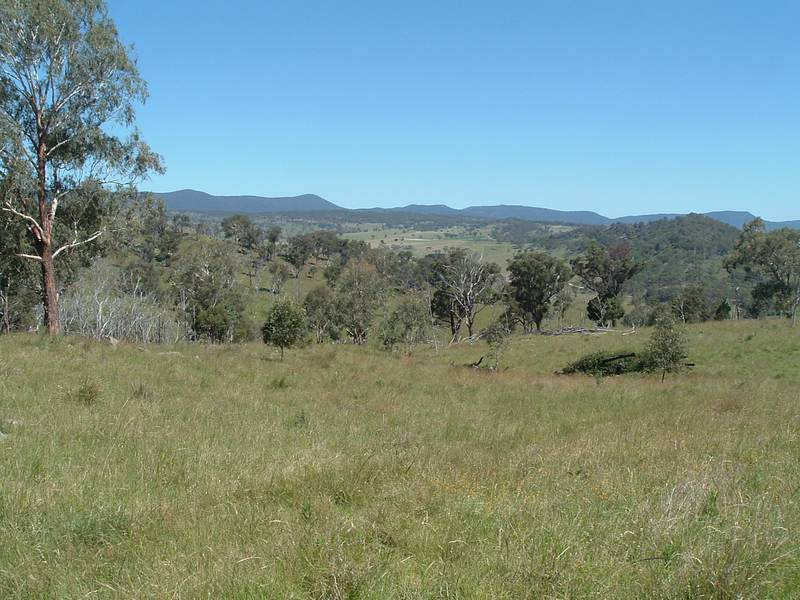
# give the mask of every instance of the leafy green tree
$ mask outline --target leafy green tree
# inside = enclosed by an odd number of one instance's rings
[[[654,329],[646,351],[647,363],[657,370],[661,372],[663,382],[667,372],[677,372],[681,370],[683,361],[686,357],[685,340],[683,329],[676,320],[671,311],[662,310],[657,313]]]
[[[320,285],[310,290],[304,299],[303,304],[309,327],[314,333],[316,342],[321,343],[325,340],[326,336],[330,336],[335,333],[333,329],[334,317],[334,295],[330,288],[324,285]]]
[[[274,294],[280,294],[286,282],[291,277],[291,269],[285,262],[279,261],[274,261],[269,264],[268,270],[271,276],[271,292]]]
[[[607,298],[603,298],[596,296],[587,303],[587,314],[588,318],[602,327],[608,326],[609,321],[614,327],[618,321],[624,317],[625,313],[624,309],[620,301],[619,297],[615,296]]]
[[[575,298],[575,294],[569,286],[565,286],[552,301],[552,307],[555,311],[558,319],[559,327],[561,327],[571,306],[573,305]]]
[[[313,241],[305,235],[299,235],[293,237],[288,240],[288,245],[286,249],[285,257],[287,262],[294,267],[295,273],[295,277],[299,277],[303,268],[312,255],[314,248]]]
[[[673,311],[678,319],[685,323],[691,323],[709,321],[712,317],[712,308],[713,304],[705,287],[701,285],[693,285],[685,288],[672,300],[671,305]]]
[[[23,244],[26,233],[19,221],[0,221],[0,333],[4,333],[34,325],[36,319],[33,310],[34,306],[37,302],[37,279],[35,270],[31,261],[20,261],[13,253]]]
[[[174,228],[179,234],[183,234],[186,231],[191,228],[192,223],[191,218],[188,214],[178,213],[173,215],[172,219],[172,223]]]
[[[629,244],[621,243],[607,248],[592,242],[585,254],[574,259],[571,264],[574,272],[579,276],[584,287],[596,294],[596,298],[587,305],[587,315],[600,326],[605,326],[610,322],[614,325],[625,314],[619,299],[624,284],[640,270],[641,266],[634,261]]]
[[[529,251],[518,254],[509,262],[510,282],[510,295],[514,299],[520,315],[520,319],[527,334],[532,332],[534,326],[537,331],[541,330],[542,321],[548,313],[555,298],[559,296],[567,285],[572,273],[567,264],[563,261],[546,253]]]
[[[28,244],[16,251],[17,256],[38,262],[41,270],[41,292],[48,333],[59,334],[58,285],[54,259],[100,237],[103,229],[87,230],[82,219],[74,218],[84,209],[76,207],[102,195],[102,186],[121,182],[131,184],[153,170],[161,170],[161,163],[135,131],[125,140],[113,133],[133,126],[136,103],[146,99],[146,86],[125,46],[121,43],[103,0],[18,0],[0,3],[0,180],[4,183],[0,192],[0,205],[8,217],[19,219],[28,231]],[[66,221],[62,227],[56,227],[62,218]]]
[[[268,311],[266,320],[261,330],[264,343],[279,347],[282,360],[284,357],[284,349],[293,347],[301,342],[306,331],[306,323],[305,314],[303,308],[288,300],[279,300]]]
[[[391,350],[396,346],[401,344],[409,346],[430,340],[433,333],[428,303],[423,297],[417,294],[407,294],[400,299],[396,308],[389,313],[379,329],[379,336],[384,349]]]
[[[335,324],[349,336],[354,344],[362,344],[366,343],[368,335],[372,328],[377,310],[381,304],[385,287],[384,280],[371,264],[361,261],[347,265],[338,279],[335,294]]]
[[[240,248],[243,253],[252,252],[256,251],[263,242],[265,233],[261,227],[253,222],[251,218],[245,215],[233,215],[223,219],[221,223],[222,230],[225,237],[233,240]]]
[[[190,338],[198,339],[205,338],[213,342],[245,340],[249,335],[249,327],[245,315],[245,304],[241,286],[237,283],[238,257],[230,244],[221,240],[201,240],[185,240],[180,249],[171,262],[168,278],[170,286],[174,293],[175,303],[184,315],[190,330]]]
[[[754,300],[762,302],[768,298],[783,311],[795,324],[800,303],[800,230],[784,229],[769,232],[765,231],[764,222],[760,219],[756,219],[745,226],[735,247],[725,261],[726,268],[731,272],[740,266],[752,271],[763,279],[753,291]]]
[[[280,226],[270,226],[264,232],[266,243],[265,243],[267,254],[267,259],[270,260],[274,258],[282,230]]]

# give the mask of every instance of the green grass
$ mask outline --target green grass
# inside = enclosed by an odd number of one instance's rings
[[[504,268],[517,251],[511,243],[499,242],[490,237],[491,227],[468,229],[456,226],[434,230],[422,230],[407,228],[391,228],[375,224],[371,227],[365,227],[363,231],[348,233],[343,238],[365,241],[374,247],[381,247],[399,250],[409,250],[417,257],[454,248],[464,248],[482,255],[485,261],[495,262]]]
[[[586,351],[643,346],[648,334],[514,338],[502,372],[490,373],[456,366],[476,359],[487,350],[482,343],[403,356],[348,346],[314,346],[289,352],[283,363],[265,346],[116,347],[74,338],[51,340],[26,334],[0,337],[0,559],[0,598],[754,598],[796,598],[800,589],[800,403],[800,332],[779,321],[704,324],[689,328],[692,373],[666,378],[635,376],[600,380],[552,373]]]

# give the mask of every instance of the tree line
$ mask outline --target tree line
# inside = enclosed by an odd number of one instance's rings
[[[135,128],[135,107],[147,98],[146,86],[127,47],[122,44],[104,3],[97,0],[12,0],[0,6],[0,331],[44,327],[50,334],[68,332],[145,341],[189,341],[232,342],[250,339],[257,326],[249,298],[261,290],[280,297],[287,281],[322,269],[325,282],[294,301],[304,327],[313,331],[315,340],[347,340],[360,345],[377,335],[385,346],[429,340],[437,327],[447,328],[450,343],[477,336],[478,315],[492,304],[504,306],[499,322],[503,330],[540,331],[546,316],[564,316],[578,290],[591,295],[585,313],[601,328],[621,321],[646,322],[654,304],[666,302],[682,321],[727,318],[732,309],[753,316],[781,313],[795,321],[800,300],[800,232],[789,230],[766,232],[760,220],[747,225],[722,263],[735,283],[733,298],[699,284],[678,286],[667,298],[641,295],[626,316],[624,296],[653,262],[692,264],[691,254],[663,260],[662,248],[675,233],[675,224],[581,230],[581,248],[568,263],[541,248],[543,226],[530,226],[535,238],[504,267],[461,248],[416,258],[409,253],[377,249],[323,230],[284,238],[279,227],[260,227],[247,217],[235,215],[222,220],[219,237],[184,215],[168,215],[161,204],[136,192],[136,184],[151,173],[164,170],[161,158],[142,140]],[[678,220],[680,247],[697,256],[717,255],[731,232],[720,230],[713,236],[696,236],[703,218]],[[264,267],[269,271],[269,289],[253,290]],[[497,237],[524,235],[508,225],[496,232]],[[276,327],[264,325],[262,335],[271,338]],[[644,230],[661,233],[650,243]],[[241,282],[243,271],[250,285]]]

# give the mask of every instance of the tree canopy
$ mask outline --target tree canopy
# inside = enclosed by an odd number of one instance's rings
[[[21,220],[28,233],[27,242],[16,249],[16,256],[40,262],[42,274],[42,292],[45,320],[51,333],[59,333],[58,294],[54,259],[63,253],[99,238],[103,230],[99,223],[85,217],[107,186],[127,186],[161,167],[161,161],[133,129],[136,103],[145,101],[147,90],[128,49],[121,43],[103,0],[10,0],[0,4],[0,207],[7,216]],[[130,130],[126,138],[112,132]],[[63,227],[55,227],[59,220],[65,220]]]

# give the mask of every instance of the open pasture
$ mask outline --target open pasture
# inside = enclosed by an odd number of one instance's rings
[[[604,379],[556,376],[552,372],[585,351],[642,346],[647,334],[514,338],[500,373],[461,367],[486,351],[482,343],[399,355],[344,345],[313,346],[289,352],[283,363],[264,345],[143,347],[21,335],[0,337],[0,475],[0,595],[4,598],[644,598],[793,598],[800,587],[798,552],[800,465],[800,336],[782,321],[703,324],[689,328],[693,372],[667,378],[636,376]]]

